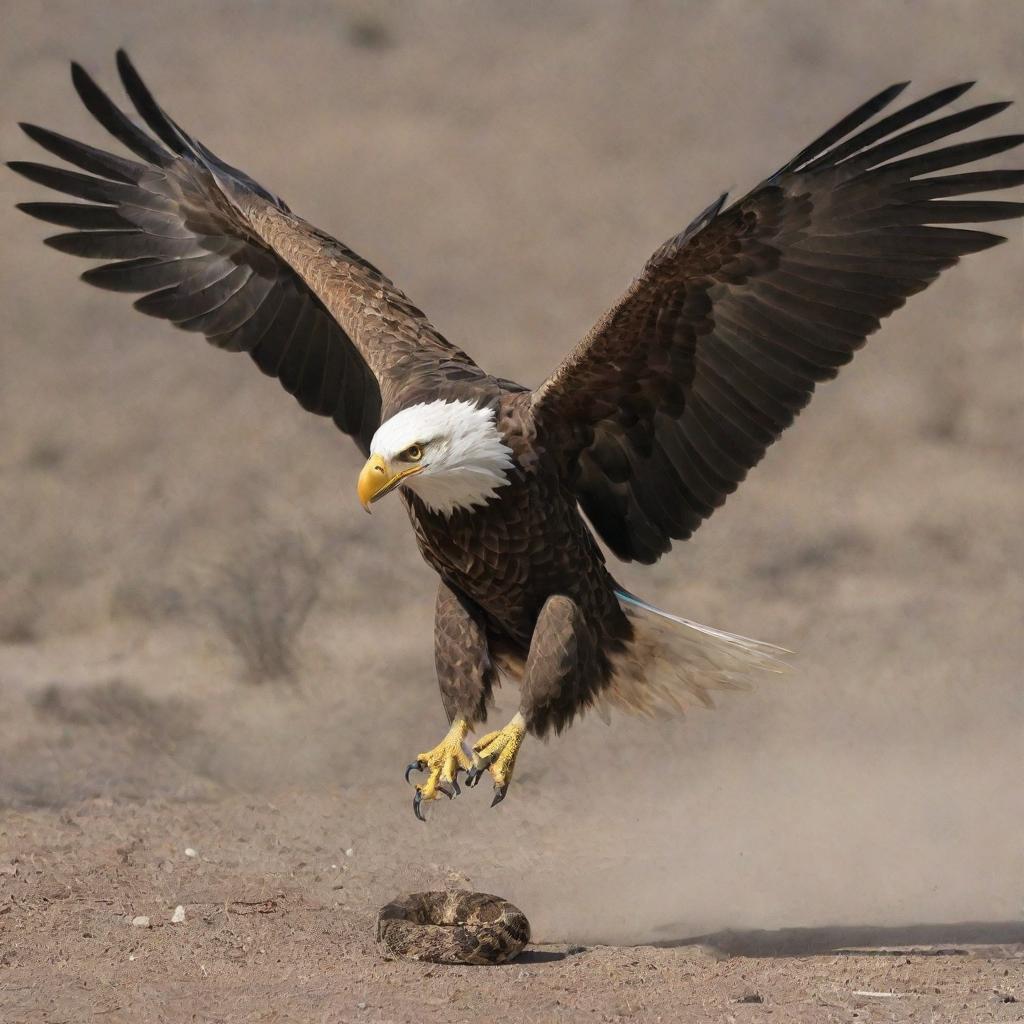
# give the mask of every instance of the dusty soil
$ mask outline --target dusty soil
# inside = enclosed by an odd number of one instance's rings
[[[919,949],[870,955],[806,955],[816,941],[844,945],[841,932],[765,936],[765,946],[791,951],[757,957],[727,956],[724,950],[744,937],[716,936],[710,944],[665,948],[543,943],[503,968],[452,968],[381,961],[371,939],[379,894],[427,884],[468,881],[440,863],[425,863],[373,809],[393,798],[393,786],[374,784],[359,796],[284,794],[278,802],[223,795],[207,800],[84,801],[58,815],[50,810],[7,815],[3,838],[19,850],[17,875],[4,877],[1,1008],[5,1022],[97,1019],[107,1021],[469,1021],[498,1018],[510,1021],[612,1020],[1019,1021],[1024,1003],[1023,960],[1011,957],[1021,946],[954,954],[972,947],[946,940],[943,956],[918,940]],[[486,850],[482,872],[494,876],[497,856]],[[185,922],[169,923],[177,904],[185,906]],[[149,929],[129,924],[139,914],[150,918]],[[345,834],[351,856],[339,848],[338,833]]]
[[[354,501],[357,452],[250,367],[76,282],[81,265],[38,244],[45,231],[10,209],[37,192],[4,175],[0,360],[0,1021],[460,1021],[465,1020],[1024,1021],[1023,540],[1022,239],[970,260],[895,317],[698,536],[652,569],[623,568],[628,587],[689,617],[781,643],[800,652],[793,675],[681,722],[583,721],[559,741],[526,746],[510,797],[493,812],[479,789],[415,822],[400,769],[443,729],[430,652],[433,579],[419,560],[397,504],[367,519]],[[112,49],[124,43],[176,119],[393,275],[444,331],[494,371],[535,384],[600,314],[655,246],[724,188],[744,189],[873,90],[909,77],[923,90],[978,77],[977,101],[1024,97],[1024,26],[1015,3],[616,5],[185,4],[6,2],[0,140],[4,159],[39,157],[14,124],[24,118],[104,144],[70,90],[65,63],[75,56],[112,86]],[[445,969],[381,961],[372,942],[375,909],[400,891],[464,885],[507,895],[530,915],[537,945],[506,968]],[[996,131],[1024,129],[1012,109]]]

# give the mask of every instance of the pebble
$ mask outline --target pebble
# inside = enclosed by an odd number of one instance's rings
[[[753,990],[747,990],[740,995],[734,998],[737,1003],[753,1004],[762,1004],[764,1001],[762,996],[757,992]]]
[[[152,925],[148,916],[141,915],[133,918],[131,922],[131,926],[138,928],[148,928]]]
[[[182,905],[178,905],[173,912],[171,919],[171,923],[178,924],[185,922],[185,909]]]
[[[354,850],[353,848],[349,848],[344,851],[346,857],[352,857],[354,854]]]
[[[189,847],[184,850],[184,853],[186,857],[194,858],[198,856],[197,851],[193,848]]]

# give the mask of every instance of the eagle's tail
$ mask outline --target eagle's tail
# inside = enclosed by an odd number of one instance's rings
[[[625,590],[617,589],[616,595],[633,628],[633,638],[620,654],[613,656],[614,675],[603,695],[599,712],[611,707],[651,716],[682,712],[697,703],[707,707],[713,707],[712,690],[747,690],[753,678],[761,672],[782,673],[789,667],[782,659],[791,652],[772,644],[729,633],[688,620],[662,610]]]

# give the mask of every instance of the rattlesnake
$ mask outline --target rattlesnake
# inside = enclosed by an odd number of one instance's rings
[[[398,897],[379,911],[376,939],[387,957],[447,964],[499,964],[515,958],[530,939],[530,925],[524,914],[510,903],[494,895],[464,890],[415,893]]]

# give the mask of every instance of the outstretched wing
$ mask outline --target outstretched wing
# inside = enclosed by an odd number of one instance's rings
[[[47,245],[74,255],[113,261],[86,271],[81,277],[90,284],[116,291],[146,293],[133,304],[141,312],[165,319],[185,330],[201,332],[217,348],[248,352],[262,371],[277,378],[305,409],[330,418],[366,452],[386,402],[398,389],[402,374],[446,367],[466,375],[482,374],[465,354],[448,344],[386,276],[346,247],[293,215],[282,201],[188,135],[157,104],[122,50],[116,62],[125,90],[152,136],[128,118],[77,63],[72,65],[72,83],[89,112],[138,159],[126,159],[36,126],[23,123],[22,128],[40,146],[86,173],[30,162],[13,162],[8,166],[32,181],[86,202],[37,202],[18,204],[29,215],[74,230],[47,238]]]
[[[1024,184],[1024,172],[1016,170],[969,171],[945,176],[930,176],[1007,150],[1024,141],[1024,135],[1001,136],[905,155],[995,115],[1009,104],[987,103],[922,124],[914,124],[964,94],[970,84],[947,88],[861,128],[905,88],[905,83],[887,89],[847,116],[739,202],[722,211],[725,195],[655,253],[629,289],[534,395],[533,412],[539,427],[568,437],[568,455],[578,501],[603,539],[621,558],[652,562],[717,509],[809,400],[817,382],[834,377],[884,318],[963,256],[1005,241],[1001,236],[943,225],[1014,218],[1024,214],[1022,203],[951,199]]]

